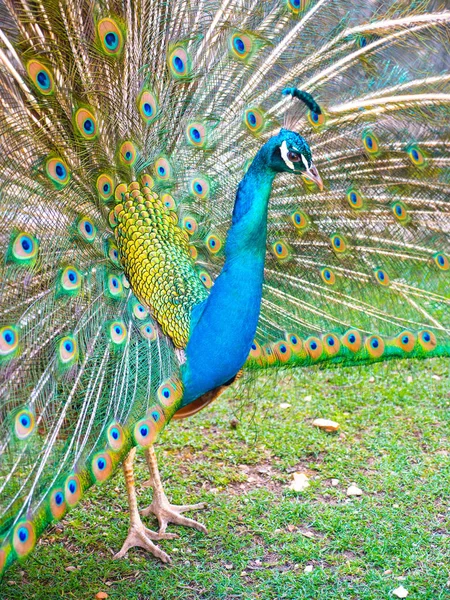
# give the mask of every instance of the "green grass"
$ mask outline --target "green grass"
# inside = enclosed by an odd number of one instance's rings
[[[87,599],[104,590],[111,600],[232,599],[374,600],[394,598],[391,592],[402,584],[409,592],[408,599],[438,599],[450,597],[450,506],[449,384],[450,362],[437,360],[425,362],[413,361],[377,365],[371,368],[302,371],[293,375],[282,373],[254,383],[248,399],[236,400],[233,389],[196,417],[170,425],[158,445],[159,464],[169,498],[176,503],[207,501],[209,508],[194,515],[208,527],[209,535],[170,525],[169,530],[179,533],[179,539],[159,542],[174,560],[166,567],[142,551],[133,549],[123,561],[112,561],[112,554],[120,548],[128,528],[126,499],[120,472],[107,484],[92,491],[84,501],[41,540],[36,551],[24,562],[8,570],[0,585],[1,600],[74,598]],[[308,473],[311,486],[301,494],[288,489],[294,470]],[[337,420],[341,426],[339,434],[328,434],[312,426],[312,420],[318,416]],[[362,497],[348,498],[345,490],[354,481],[364,492]],[[137,461],[137,482],[148,478],[142,454]],[[139,501],[142,508],[150,503],[151,491],[140,487]],[[306,564],[314,566],[312,573],[304,573]],[[289,409],[279,409],[282,402],[292,404]],[[234,430],[231,420],[237,417],[239,423]],[[331,478],[339,479],[339,485],[331,486]],[[76,567],[76,571],[66,572],[68,566]]]

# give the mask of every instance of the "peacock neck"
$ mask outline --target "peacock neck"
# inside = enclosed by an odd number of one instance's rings
[[[263,146],[255,158],[238,188],[232,219],[232,224],[228,233],[225,248],[226,259],[222,270],[215,282],[207,299],[193,310],[190,336],[186,351],[187,361],[183,371],[184,396],[183,405],[188,404],[201,395],[231,380],[242,367],[248,355],[256,330],[261,304],[267,231],[267,208],[275,172],[268,167]]]

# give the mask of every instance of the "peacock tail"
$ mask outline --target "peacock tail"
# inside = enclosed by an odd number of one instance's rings
[[[448,31],[450,12],[435,2],[299,0],[202,0],[198,2],[25,0],[1,5],[0,232],[1,271],[0,282],[0,570],[31,551],[44,528],[76,504],[91,485],[107,480],[134,445],[149,446],[181,405],[180,371],[195,308],[205,299],[224,262],[225,242],[237,186],[260,146],[284,125],[307,138],[325,187],[321,192],[313,182],[280,175],[274,182],[269,210],[266,266],[259,326],[245,368],[305,366],[329,360],[347,365],[384,359],[450,355],[450,88]],[[281,91],[294,86],[312,94],[321,110],[300,111]]]

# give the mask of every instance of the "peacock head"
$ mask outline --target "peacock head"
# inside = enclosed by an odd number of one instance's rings
[[[311,151],[307,142],[302,136],[295,132],[284,129],[281,129],[278,135],[272,138],[268,144],[270,153],[268,159],[269,165],[271,169],[278,173],[292,173],[304,175],[316,183],[321,191],[323,188],[323,183],[317,169],[313,164]]]

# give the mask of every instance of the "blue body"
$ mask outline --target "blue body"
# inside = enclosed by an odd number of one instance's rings
[[[228,233],[225,249],[226,259],[222,270],[214,285],[208,298],[194,309],[192,316],[191,332],[186,351],[187,360],[182,373],[184,387],[183,406],[188,404],[206,392],[226,383],[236,375],[246,361],[255,335],[261,304],[267,232],[267,212],[272,183],[276,173],[269,165],[268,155],[274,143],[268,142],[258,153],[238,188],[231,227]]]

